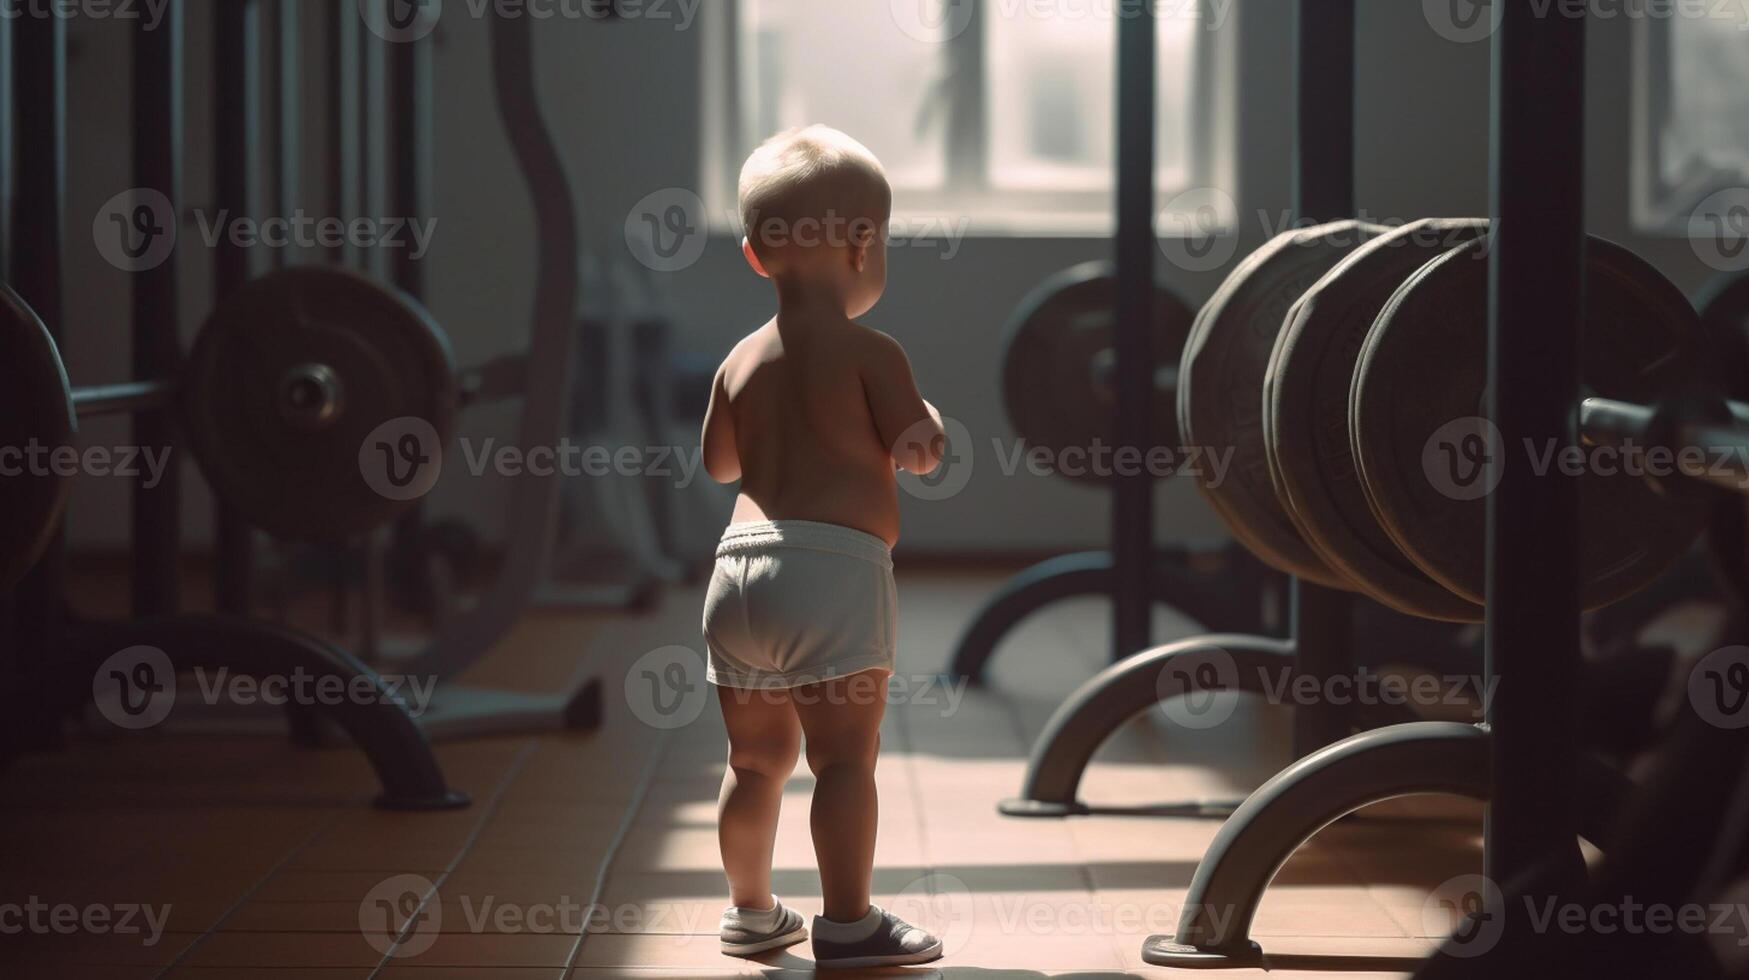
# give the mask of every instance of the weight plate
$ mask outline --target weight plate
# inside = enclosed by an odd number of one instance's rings
[[[1727,274],[1718,277],[1706,285],[1694,299],[1694,305],[1700,312],[1703,326],[1720,357],[1728,396],[1735,399],[1749,398],[1749,275]]]
[[[1399,611],[1427,618],[1459,622],[1481,621],[1482,608],[1432,580],[1401,552],[1373,515],[1351,449],[1348,420],[1352,377],[1358,355],[1376,316],[1401,283],[1424,263],[1487,232],[1484,219],[1427,219],[1396,228],[1356,249],[1307,290],[1287,317],[1265,379],[1264,441],[1276,489],[1301,534],[1327,564],[1367,595]]]
[[[314,266],[284,269],[247,283],[218,305],[200,331],[186,367],[183,408],[191,446],[216,495],[266,532],[288,540],[340,540],[381,526],[412,505],[434,480],[454,427],[458,401],[454,361],[444,333],[410,297],[356,272]]]
[[[71,488],[72,476],[51,455],[74,445],[76,422],[67,376],[53,338],[32,309],[10,288],[0,283],[0,390],[7,402],[0,415],[0,592],[12,588],[31,570],[53,538]]]
[[[1488,283],[1487,238],[1430,261],[1402,284],[1377,318],[1361,354],[1353,380],[1350,436],[1374,513],[1401,550],[1429,576],[1472,602],[1483,602],[1487,493],[1504,467],[1548,467],[1551,447],[1491,446],[1485,412]],[[1646,404],[1701,390],[1716,390],[1715,359],[1696,315],[1682,294],[1649,264],[1618,245],[1593,237],[1588,245],[1586,316],[1580,376],[1584,393]],[[1581,597],[1585,609],[1597,608],[1631,594],[1655,579],[1686,552],[1707,521],[1708,508],[1664,497],[1644,478],[1606,460],[1612,473],[1587,464],[1580,475]],[[1538,384],[1536,377],[1508,377],[1506,384]],[[1464,440],[1486,455],[1464,455]]]
[[[1103,446],[1107,452],[1116,445],[1116,394],[1110,382],[1115,360],[1115,276],[1110,262],[1098,261],[1078,265],[1049,278],[1024,298],[1005,331],[1003,389],[1008,416],[1017,433],[1032,447],[1044,447],[1059,464],[1056,471],[1079,481],[1102,483],[1110,476],[1106,469],[1066,458],[1065,451],[1087,452]],[[1177,435],[1176,384],[1178,358],[1195,314],[1176,294],[1163,286],[1156,286],[1152,342],[1159,368],[1152,402],[1153,430],[1162,442]]]
[[[1262,416],[1264,376],[1285,316],[1300,295],[1350,252],[1388,229],[1377,225],[1348,220],[1283,232],[1241,261],[1199,313],[1186,343],[1179,373],[1179,416],[1183,445],[1218,454],[1232,453],[1221,480],[1211,467],[1197,475],[1205,496],[1241,543],[1273,567],[1314,583],[1339,588],[1353,588],[1338,574],[1332,571],[1302,538],[1275,493],[1265,449]]]

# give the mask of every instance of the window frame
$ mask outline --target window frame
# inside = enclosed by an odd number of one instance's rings
[[[1690,238],[1692,214],[1710,194],[1749,183],[1749,170],[1723,182],[1710,179],[1667,181],[1661,136],[1664,122],[1670,115],[1673,97],[1672,66],[1675,62],[1673,17],[1643,17],[1635,19],[1631,44],[1631,99],[1629,191],[1631,228],[1635,233],[1672,238]]]
[[[916,234],[936,230],[973,237],[1107,237],[1115,232],[1114,189],[1075,191],[999,189],[989,181],[985,21],[995,0],[976,0],[978,5],[966,28],[945,44],[943,76],[949,88],[945,100],[944,186],[938,191],[906,190],[893,216]],[[742,0],[720,0],[702,15],[704,107],[701,185],[712,232],[741,234],[736,205],[738,167],[756,145],[743,115]],[[1231,107],[1233,70],[1237,30],[1236,17],[1208,27],[1212,12],[1209,0],[1199,0],[1198,28],[1193,42],[1185,174],[1181,183],[1156,187],[1157,208],[1188,191],[1212,187],[1231,188],[1237,128],[1230,122],[1217,124],[1222,106]],[[1116,32],[1111,41],[1115,60]]]

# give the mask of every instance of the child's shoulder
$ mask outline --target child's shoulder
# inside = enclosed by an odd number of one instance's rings
[[[857,350],[867,356],[879,359],[888,359],[895,355],[904,357],[904,349],[898,340],[886,332],[851,320],[846,320]]]
[[[727,369],[733,365],[755,355],[766,344],[771,325],[767,323],[742,336],[732,347],[722,361],[722,368]]]

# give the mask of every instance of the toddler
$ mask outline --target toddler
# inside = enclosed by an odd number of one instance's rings
[[[878,813],[874,776],[887,681],[896,660],[896,596],[890,550],[898,535],[897,469],[927,474],[939,463],[945,437],[939,414],[918,392],[906,354],[895,339],[853,321],[873,307],[884,291],[891,190],[880,164],[866,148],[838,131],[816,126],[779,135],[756,150],[742,169],[738,188],[746,261],[776,286],[777,315],[738,343],[717,372],[703,430],[704,465],[714,480],[741,483],[732,521],[720,543],[702,618],[710,655],[709,680],[716,685],[730,744],[719,804],[719,841],[732,902],[721,920],[722,950],[745,957],[807,939],[802,917],[771,893],[771,864],[781,796],[805,735],[808,763],[816,778],[810,821],[823,892],[823,911],[812,922],[813,951],[819,968],[921,964],[941,957],[940,941],[869,902]]]

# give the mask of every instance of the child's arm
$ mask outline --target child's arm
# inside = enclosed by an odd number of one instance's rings
[[[702,445],[703,464],[708,474],[719,483],[731,483],[740,479],[742,475],[732,414],[728,402],[724,379],[724,368],[720,368],[714,378],[711,396],[703,424]]]
[[[871,331],[870,355],[864,359],[861,372],[866,398],[883,445],[887,446],[897,467],[920,475],[932,472],[940,462],[945,449],[945,431],[939,413],[919,394],[908,358],[899,343],[882,332]]]

